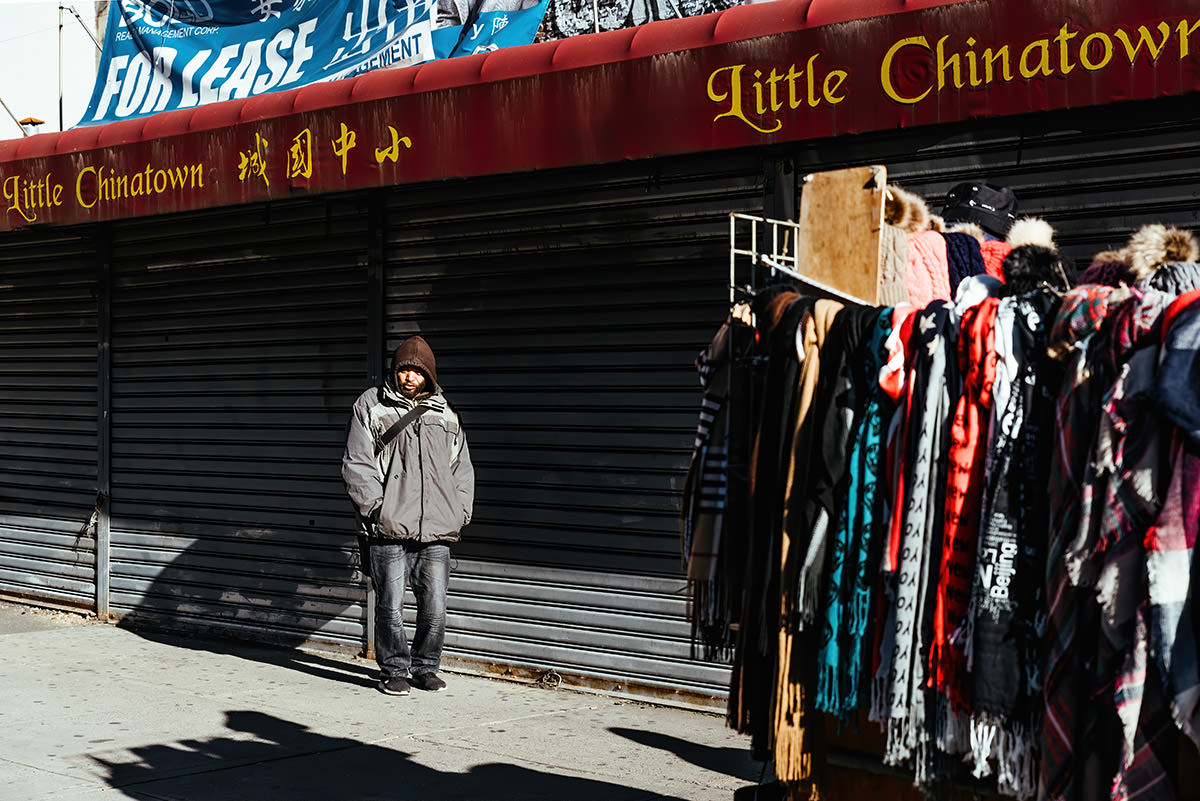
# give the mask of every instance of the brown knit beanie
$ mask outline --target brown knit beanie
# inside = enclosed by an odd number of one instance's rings
[[[393,356],[392,373],[403,367],[411,367],[420,370],[426,377],[430,391],[437,386],[436,364],[433,352],[427,342],[420,336],[411,336],[403,341],[395,350]]]

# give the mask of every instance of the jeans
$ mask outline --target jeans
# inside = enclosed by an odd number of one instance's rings
[[[382,679],[437,672],[445,638],[446,618],[446,597],[450,564],[450,546],[440,543],[423,544],[412,542],[372,542],[370,548],[372,576],[376,594],[375,651]],[[406,584],[412,588],[416,601],[416,627],[411,647],[406,636],[403,618],[403,606]]]

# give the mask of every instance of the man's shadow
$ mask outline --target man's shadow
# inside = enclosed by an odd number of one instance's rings
[[[341,549],[325,549],[322,565],[303,568],[303,579],[294,568],[278,570],[276,561],[297,558],[297,548],[282,533],[273,538],[271,531],[259,529],[248,535],[233,530],[219,540],[197,538],[156,574],[132,608],[120,614],[119,626],[149,640],[171,646],[230,655],[296,670],[316,677],[362,685],[370,684],[375,671],[367,663],[351,659],[364,650],[366,586],[359,571],[355,541],[348,534]],[[231,537],[246,541],[246,565],[235,571],[228,567],[228,544],[220,544]],[[317,653],[321,650],[340,650],[346,658]],[[181,525],[179,535],[190,533]],[[227,582],[237,580],[236,588]]]
[[[133,749],[137,761],[122,762],[93,758],[106,772],[109,785],[134,799],[185,798],[189,801],[226,801],[243,798],[258,801],[304,801],[400,799],[407,801],[469,799],[473,801],[564,801],[632,801],[647,798],[647,791],[599,780],[540,771],[517,765],[493,763],[475,765],[463,772],[441,771],[418,763],[411,754],[381,745],[314,733],[302,724],[253,711],[226,711],[231,736],[151,745]],[[655,795],[656,801],[685,801],[674,797]],[[579,769],[587,770],[586,756],[580,754]]]

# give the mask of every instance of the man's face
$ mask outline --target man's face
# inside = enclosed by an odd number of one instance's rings
[[[424,375],[421,371],[411,367],[399,367],[395,373],[395,385],[402,395],[407,398],[413,398],[424,391],[426,380]]]

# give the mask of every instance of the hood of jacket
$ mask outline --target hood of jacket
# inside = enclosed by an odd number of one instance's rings
[[[392,375],[388,383],[394,382],[395,371],[405,367],[414,368],[421,371],[425,375],[427,382],[426,392],[435,392],[438,386],[435,357],[432,350],[426,341],[419,335],[407,337],[395,350],[392,362]]]

